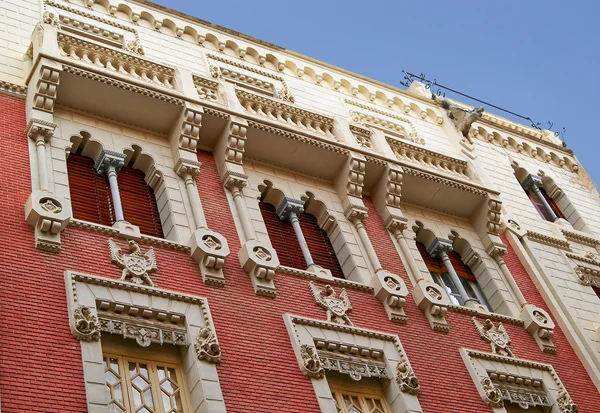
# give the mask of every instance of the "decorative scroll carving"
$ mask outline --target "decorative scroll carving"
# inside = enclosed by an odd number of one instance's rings
[[[420,390],[420,383],[413,370],[406,360],[405,362],[398,363],[397,367],[396,376],[396,381],[399,386],[401,391],[414,395],[418,394]]]
[[[494,385],[489,377],[484,377],[481,381],[482,386],[487,399],[487,404],[491,407],[503,407],[504,405],[502,392],[497,388]]]
[[[286,83],[283,83],[283,86],[277,92],[279,98],[283,100],[292,103],[296,102],[295,101],[295,99],[288,87]]]
[[[216,102],[218,99],[218,82],[213,81],[199,76],[193,75],[193,82],[196,88],[196,90],[200,99]]]
[[[454,158],[406,143],[390,137],[385,138],[398,159],[412,163],[420,164],[424,167],[432,169],[442,173],[450,174],[462,179],[472,180],[468,173],[468,165],[466,161]]]
[[[472,317],[472,321],[479,334],[482,339],[490,344],[493,353],[509,357],[516,357],[509,346],[511,342],[510,338],[503,324],[500,321],[497,328],[490,319],[486,319],[484,326],[474,317]]]
[[[148,82],[158,86],[173,89],[174,69],[151,62],[131,55],[123,52],[120,52],[78,39],[64,34],[58,33],[58,44],[63,56],[97,66],[123,75],[128,76]]]
[[[300,355],[302,359],[302,365],[304,373],[307,377],[317,379],[322,379],[325,375],[325,371],[322,363],[315,348],[312,346],[306,344],[302,344],[300,348]]]
[[[579,411],[578,407],[573,401],[569,395],[564,389],[559,393],[559,397],[557,399],[557,403],[559,407],[561,413],[578,413]]]
[[[386,363],[356,357],[340,356],[334,355],[327,352],[319,352],[319,358],[323,367],[327,370],[337,371],[342,374],[348,374],[352,380],[359,381],[364,377],[388,378],[387,370],[385,364]]]
[[[143,284],[145,283],[154,288],[154,284],[149,275],[158,269],[155,256],[154,250],[151,246],[143,256],[139,246],[134,240],[129,240],[128,243],[130,254],[122,254],[120,248],[111,237],[108,241],[111,258],[111,262],[123,269],[120,280],[124,281],[131,276],[131,282],[137,284]]]
[[[200,330],[194,344],[196,354],[199,360],[205,360],[212,363],[219,363],[221,356],[221,350],[219,345],[215,334],[210,327],[205,327]]]
[[[332,140],[337,140],[333,133],[333,126],[334,122],[333,118],[327,117],[322,115],[297,108],[297,107],[288,105],[281,102],[240,90],[236,90],[236,94],[240,102],[247,112],[265,117],[272,120],[290,125],[322,136]]]
[[[471,143],[473,143],[469,135],[469,130],[471,129],[471,125],[482,117],[484,111],[484,107],[478,107],[471,110],[466,110],[454,104],[446,99],[441,100],[441,107],[448,110],[448,116],[455,121],[454,122],[456,129]]]
[[[101,335],[99,328],[97,317],[93,314],[91,308],[84,306],[78,306],[74,311],[74,322],[72,330],[73,335],[79,340],[89,342],[99,340]]]
[[[600,269],[595,269],[579,265],[575,269],[575,271],[581,284],[588,286],[592,286],[600,288]]]
[[[346,290],[343,287],[338,298],[335,291],[329,284],[325,286],[325,291],[326,295],[324,298],[321,293],[323,291],[310,280],[309,286],[315,302],[319,306],[327,311],[327,321],[342,324],[347,324],[353,327],[353,324],[346,313],[352,309]]]
[[[129,52],[141,55],[144,55],[144,51],[140,40],[137,38],[127,42],[124,47],[125,50]]]

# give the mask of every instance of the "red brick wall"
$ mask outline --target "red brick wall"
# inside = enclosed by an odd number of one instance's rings
[[[121,271],[110,263],[105,235],[69,227],[62,235],[63,246],[60,254],[45,253],[34,248],[33,230],[24,223],[23,206],[31,190],[23,101],[0,95],[0,139],[0,162],[6,167],[0,168],[1,197],[4,207],[0,222],[8,238],[0,252],[3,268],[0,278],[0,387],[2,412],[84,412],[86,408],[79,343],[69,333],[63,272],[67,269],[117,279]],[[197,265],[184,253],[155,247],[159,270],[153,278],[158,286],[208,298],[223,353],[218,370],[227,408],[229,413],[264,412],[318,412],[318,406],[310,380],[303,376],[297,364],[282,317],[285,312],[325,320],[325,313],[313,303],[306,279],[280,274],[275,279],[278,296],[274,299],[255,296],[249,277],[239,267],[237,256],[240,244],[231,213],[212,156],[202,151],[198,157],[203,163],[198,183],[208,224],[227,238],[232,252],[225,269],[226,286],[222,288],[203,285]],[[489,352],[489,347],[479,338],[467,315],[449,314],[448,318],[452,328],[450,334],[434,333],[410,296],[407,302],[408,325],[400,325],[389,322],[383,307],[371,294],[348,290],[353,309],[350,315],[355,325],[398,335],[422,384],[420,400],[425,412],[482,412],[491,411],[481,400],[457,350],[462,346]],[[521,357],[553,364],[582,412],[596,412],[600,397],[561,332],[557,331],[555,341],[559,350],[557,356],[543,355],[532,338],[520,327],[507,325],[515,353]],[[366,226],[384,267],[399,274],[410,284],[390,237],[367,198],[371,214]],[[531,282],[513,254],[509,254],[508,262],[519,283]],[[523,288],[527,298],[541,300],[535,289]]]

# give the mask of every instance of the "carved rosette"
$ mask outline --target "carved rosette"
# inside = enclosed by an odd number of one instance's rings
[[[83,306],[78,306],[74,311],[74,316],[72,332],[76,339],[87,342],[98,341],[101,335],[97,318],[89,307]]]
[[[407,361],[398,364],[397,367],[396,377],[396,381],[399,386],[401,391],[413,395],[417,395],[420,390],[420,383],[413,370],[410,366]]]
[[[569,395],[565,390],[561,390],[557,399],[557,403],[561,413],[578,413],[579,411],[578,407],[573,401]]]
[[[201,329],[198,335],[194,344],[195,349],[198,360],[205,360],[212,363],[219,363],[221,356],[221,351],[220,346],[217,341],[216,335],[210,327],[206,327]]]
[[[491,407],[503,407],[504,405],[502,393],[498,388],[496,388],[489,377],[484,377],[481,381],[486,398],[486,403]]]
[[[320,360],[316,349],[312,346],[306,344],[302,344],[300,349],[300,353],[302,360],[302,365],[304,373],[307,377],[317,379],[322,379],[325,375],[325,370]]]

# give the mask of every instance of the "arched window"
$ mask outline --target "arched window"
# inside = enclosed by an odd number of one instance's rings
[[[446,266],[442,260],[431,257],[426,248],[421,242],[417,242],[417,246],[422,257],[427,267],[435,282],[446,290],[452,303],[456,305],[465,305],[465,300],[461,295]],[[469,299],[473,299],[485,306],[489,309],[490,307],[470,268],[462,261],[460,256],[456,251],[452,251],[447,254],[451,264],[459,279],[462,286],[466,292]]]
[[[259,205],[262,216],[266,226],[271,243],[277,252],[281,265],[299,269],[306,269],[306,263],[303,257],[302,252],[291,223],[288,221],[283,221],[278,218],[276,212],[276,208],[270,204],[260,201]],[[316,265],[320,266],[330,271],[334,277],[345,278],[328,236],[326,232],[320,228],[315,217],[307,213],[302,213],[298,217],[308,248]]]
[[[74,218],[104,225],[110,226],[114,224],[115,220],[109,185],[107,179],[103,176],[97,175],[94,169],[94,162],[91,158],[85,157],[78,153],[70,153],[67,159],[67,168],[73,216]]]
[[[145,181],[145,175],[142,171],[126,166],[121,169],[118,174],[118,181],[120,194],[125,217],[128,222],[139,227],[140,233],[160,238],[164,238],[161,222],[154,191]]]
[[[67,159],[67,168],[72,208],[74,218],[108,226],[112,226],[116,221],[109,182],[106,176],[97,174],[94,168],[95,161],[78,153],[70,153]],[[122,167],[118,173],[117,178],[122,207],[126,221],[139,227],[141,233],[160,238],[164,237],[154,191],[145,181],[145,175],[142,171],[129,167]]]

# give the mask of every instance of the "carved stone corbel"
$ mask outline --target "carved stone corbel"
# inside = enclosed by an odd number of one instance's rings
[[[195,153],[198,147],[200,136],[200,130],[202,126],[202,120],[203,110],[200,106],[194,107],[186,105],[181,114],[179,119],[175,124],[173,129],[171,132],[171,144],[175,150],[175,148]]]
[[[200,228],[195,230],[190,241],[191,255],[195,262],[199,265],[204,283],[220,285],[225,285],[225,279],[223,273],[226,259],[230,252],[226,238],[216,232],[212,231],[207,228]]]
[[[207,361],[211,363],[219,363],[221,358],[221,350],[215,332],[209,327],[204,327],[199,332],[194,344],[195,351],[198,359]]]
[[[247,274],[249,274],[256,294],[269,297],[275,297],[276,293],[276,289],[274,283],[275,272],[279,265],[279,260],[276,252],[274,248],[265,245],[257,240],[248,240],[242,247],[238,254],[239,261],[241,266]]]
[[[340,171],[335,181],[335,188],[342,202],[342,206],[346,210],[352,207],[364,208],[364,204],[362,200],[362,195],[366,169],[366,163],[364,155],[356,153],[351,153],[347,158],[345,165]]]
[[[407,361],[401,362],[403,363],[398,363],[396,371],[396,377],[395,379],[401,391],[413,395],[417,395],[420,390],[420,383],[413,370]]]
[[[317,379],[322,379],[325,375],[325,370],[321,362],[316,349],[312,346],[306,344],[302,344],[300,348],[300,355],[302,359],[301,367],[303,372],[307,377]]]
[[[61,244],[60,237],[60,232],[67,227],[71,217],[71,209],[68,201],[49,192],[41,191],[34,191],[27,200],[25,207],[25,216],[26,222],[35,230],[35,244],[38,249],[54,252],[59,252]]]
[[[527,304],[522,311],[520,317],[525,323],[525,329],[531,334],[542,351],[546,353],[554,354],[558,351],[552,341],[555,326],[549,314],[544,310],[532,304]]]
[[[495,387],[493,383],[489,377],[486,377],[481,380],[481,382],[485,396],[484,400],[489,407],[499,408],[504,406],[503,398],[502,393],[499,389]]]
[[[417,305],[424,313],[432,329],[438,331],[446,333],[449,332],[450,328],[445,317],[447,313],[449,302],[441,287],[433,282],[423,279],[417,283],[413,291],[413,297]]]
[[[75,338],[79,340],[88,342],[100,340],[101,333],[99,327],[98,319],[91,308],[79,305],[74,311],[73,317],[71,321],[71,331]]]
[[[560,413],[579,413],[579,408],[573,401],[569,395],[565,390],[561,390],[558,397],[556,401],[560,410]]]
[[[384,270],[376,272],[375,278],[373,276],[372,284],[376,298],[383,304],[390,320],[400,323],[406,323],[408,319],[404,309],[406,302],[406,298],[408,294],[408,289],[405,283],[399,276]]]

